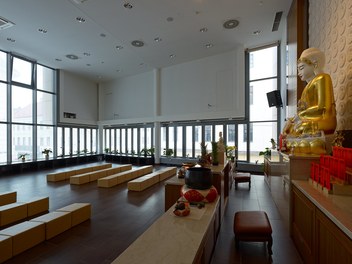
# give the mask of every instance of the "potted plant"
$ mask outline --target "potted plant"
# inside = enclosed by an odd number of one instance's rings
[[[42,150],[42,154],[44,154],[46,159],[50,158],[49,157],[49,153],[52,153],[52,150],[49,148],[44,148],[44,150]]]
[[[27,155],[30,155],[27,153],[19,153],[18,155],[18,159],[22,159],[23,163],[24,162]]]
[[[171,159],[171,155],[172,156],[174,152],[173,149],[168,148],[164,148],[163,152],[163,156],[164,155],[170,159]]]
[[[218,143],[214,141],[211,142],[212,146],[212,164],[216,166],[219,164],[218,153]]]
[[[236,146],[227,146],[226,149],[226,157],[232,161],[230,162],[234,162],[235,156]]]
[[[265,156],[263,157],[267,156],[270,157],[271,155],[271,149],[267,147],[266,147],[264,151],[260,151],[259,154],[259,156]]]

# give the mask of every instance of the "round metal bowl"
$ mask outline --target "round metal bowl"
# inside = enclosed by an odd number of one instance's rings
[[[212,185],[212,173],[211,169],[202,167],[194,167],[187,169],[185,177],[185,183],[189,188],[196,189],[201,189],[201,190],[205,189],[209,189]]]

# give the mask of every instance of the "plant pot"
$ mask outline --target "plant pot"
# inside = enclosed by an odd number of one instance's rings
[[[186,172],[185,179],[185,183],[189,188],[196,189],[209,189],[212,185],[212,173],[211,169],[202,167],[191,167],[193,168],[189,168]]]

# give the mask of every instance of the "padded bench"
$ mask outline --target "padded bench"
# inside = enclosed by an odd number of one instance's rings
[[[26,202],[27,204],[27,217],[31,217],[36,216],[43,213],[47,212],[49,209],[49,197],[34,197]]]
[[[20,223],[5,229],[0,230],[0,236],[6,236],[11,238],[12,246],[12,256],[18,255],[28,249],[37,245],[45,240],[45,224],[38,222],[34,222],[27,221]],[[5,251],[1,251],[1,256],[3,253]]]
[[[0,235],[0,253],[1,251],[0,258],[0,263],[2,263],[11,258],[12,258],[12,237],[3,235]]]
[[[251,174],[246,172],[235,172],[233,175],[233,179],[235,183],[235,188],[237,191],[238,185],[238,183],[248,183],[249,185],[249,190],[251,187]]]
[[[21,202],[17,202],[15,203],[8,204],[6,205],[0,206],[0,227],[2,227],[19,221],[23,220],[27,218],[27,203]]]
[[[265,211],[237,211],[234,216],[234,222],[233,229],[235,236],[235,244],[237,249],[239,246],[239,241],[262,242],[267,242],[267,247],[269,255],[272,255],[272,229],[267,215]]]
[[[77,225],[91,218],[91,204],[89,203],[74,203],[61,208],[56,210],[56,212],[67,212],[71,213],[71,225],[72,227]]]
[[[17,200],[17,192],[15,191],[8,191],[10,192],[6,192],[0,193],[0,206],[6,205],[11,203],[15,203]]]

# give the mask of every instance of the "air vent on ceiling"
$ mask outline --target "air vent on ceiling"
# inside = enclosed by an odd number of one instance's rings
[[[273,25],[272,30],[273,32],[278,30],[280,23],[283,12],[281,11],[279,12],[277,12],[275,16]]]
[[[0,18],[0,30],[1,30],[14,26],[15,24],[10,21],[5,19],[1,17]]]

